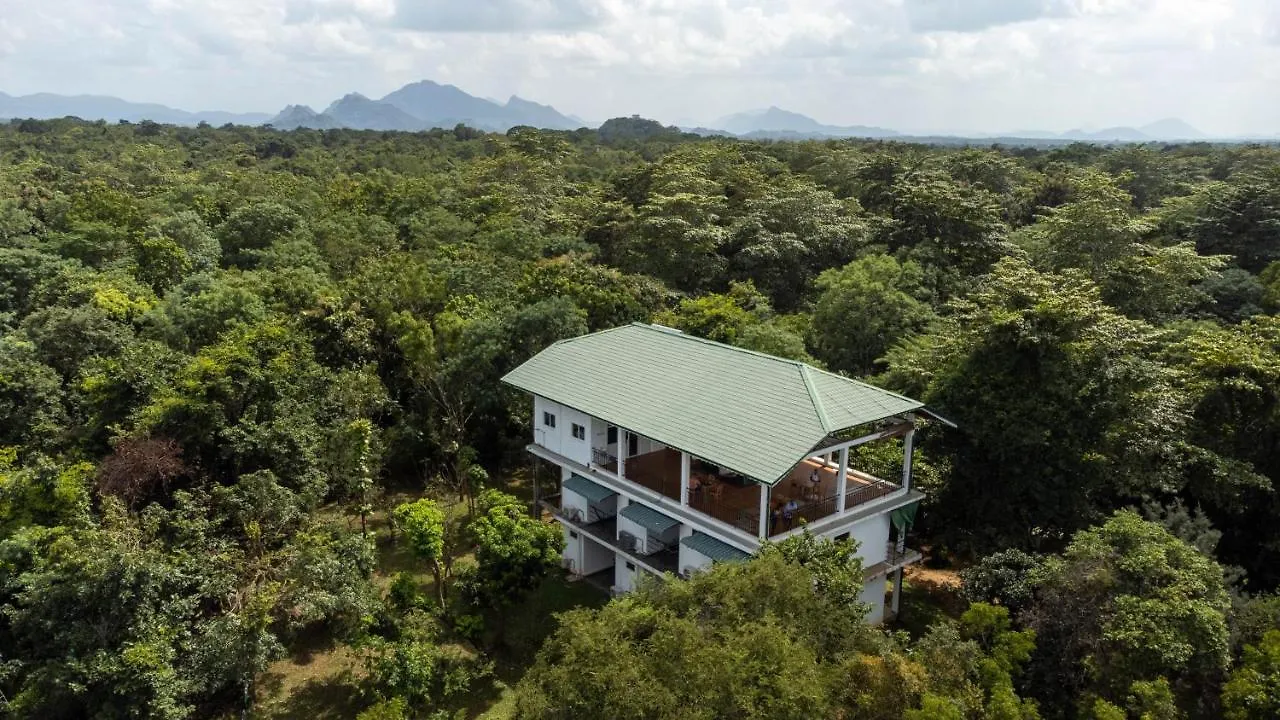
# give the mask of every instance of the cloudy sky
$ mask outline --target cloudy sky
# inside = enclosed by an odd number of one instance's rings
[[[0,91],[108,94],[195,110],[275,111],[292,102],[322,107],[350,90],[377,98],[417,78],[452,83],[476,95],[504,99],[513,93],[592,120],[635,113],[671,121],[708,121],[728,113],[776,104],[834,124],[874,124],[912,131],[996,131],[1137,125],[1173,115],[1214,134],[1280,133],[1280,3],[1276,0],[0,0]]]

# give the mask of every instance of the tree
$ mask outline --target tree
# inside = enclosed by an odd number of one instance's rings
[[[1230,720],[1260,720],[1280,716],[1280,630],[1271,630],[1265,634],[1257,646],[1246,646],[1240,666],[1234,670],[1223,689],[1222,700],[1225,719]]]
[[[414,555],[429,564],[435,581],[438,600],[442,609],[446,607],[447,595],[447,585],[451,580],[453,558],[447,543],[450,533],[445,514],[432,500],[421,499],[416,501],[399,505],[394,510],[395,520]]]
[[[1024,552],[1015,548],[991,554],[983,558],[979,563],[961,571],[964,596],[972,602],[992,603],[1006,608],[1015,615],[1027,607],[1031,601],[1044,561],[1042,557]]]
[[[1097,697],[1123,707],[1136,682],[1168,681],[1183,708],[1201,714],[1210,708],[1197,704],[1213,696],[1212,690],[1228,663],[1227,597],[1221,567],[1158,525],[1143,520],[1134,512],[1121,510],[1100,526],[1077,533],[1061,558],[1048,559],[1026,620],[1037,635],[1037,651],[1031,667],[1035,695],[1047,706],[1064,709],[1076,697]]]
[[[301,217],[291,209],[274,202],[259,202],[242,207],[231,213],[217,230],[226,263],[237,267],[252,267],[257,264],[258,257],[274,243],[289,237],[301,224]]]
[[[468,573],[465,583],[466,592],[472,602],[481,607],[500,610],[518,601],[526,594],[537,587],[550,572],[558,568],[565,541],[559,528],[530,516],[524,504],[516,498],[496,490],[482,491],[477,500],[477,514],[468,525],[468,532],[474,538],[476,567]]]
[[[1280,171],[1272,166],[1265,171],[1242,173],[1223,182],[1204,185],[1197,190],[1198,212],[1185,230],[1201,253],[1225,254],[1233,256],[1240,267],[1255,273],[1259,272],[1270,263],[1280,259]]]
[[[1179,488],[1184,480],[1177,460],[1186,416],[1185,397],[1174,385],[1172,373],[1153,359],[1156,337],[1150,325],[1121,316],[1103,302],[1096,286],[1076,273],[1040,274],[1016,258],[1000,261],[976,293],[952,305],[949,313],[929,332],[890,351],[886,381],[901,391],[928,403],[959,424],[961,431],[931,434],[924,444],[931,456],[948,456],[953,471],[930,513],[948,543],[981,553],[1009,547],[1054,549],[1068,534],[1100,518],[1124,500]]]
[[[1135,212],[1131,198],[1113,177],[1097,171],[1088,171],[1073,178],[1072,201],[1046,211],[1024,234],[1031,253],[1042,266],[1058,272],[1071,267],[1084,270],[1099,286],[1106,301],[1131,316],[1157,320],[1173,316],[1201,304],[1206,296],[1195,285],[1211,277],[1226,262],[1224,257],[1201,257],[1190,243],[1164,246],[1147,243],[1144,238],[1154,229],[1150,222]]]
[[[873,254],[858,259],[839,269],[829,269],[818,276],[817,285],[820,293],[814,308],[811,341],[816,355],[832,369],[855,375],[864,375],[871,372],[876,362],[895,344],[924,329],[934,316],[927,302],[923,269],[913,261],[902,263],[887,255]]]

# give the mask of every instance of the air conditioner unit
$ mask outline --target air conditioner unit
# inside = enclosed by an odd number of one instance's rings
[[[570,507],[572,508],[567,508],[563,511],[566,518],[573,522],[581,524],[583,521],[583,514],[581,509],[576,507]]]
[[[698,571],[698,568],[690,566],[687,566],[682,569],[681,575],[685,578],[689,578]]]
[[[639,543],[638,538],[632,534],[627,532],[620,532],[618,536],[618,542],[620,547],[627,552],[635,553],[638,551]]]

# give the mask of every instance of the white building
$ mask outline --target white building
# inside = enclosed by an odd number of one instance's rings
[[[539,498],[561,524],[566,538],[565,564],[574,574],[607,578],[614,592],[629,592],[639,573],[688,575],[714,563],[744,559],[757,551],[765,538],[776,541],[806,529],[815,536],[856,541],[867,576],[863,599],[872,607],[867,620],[878,624],[885,616],[886,580],[894,582],[893,611],[897,609],[903,567],[921,558],[903,542],[921,495],[911,487],[911,459],[917,416],[932,414],[917,401],[797,362],[696,338],[661,326],[634,324],[555,343],[507,375],[503,381],[534,395],[534,437],[529,452],[559,467],[560,489]],[[882,479],[848,466],[850,447],[901,437],[904,452],[900,475]]]

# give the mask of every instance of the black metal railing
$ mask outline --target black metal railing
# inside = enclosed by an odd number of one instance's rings
[[[592,460],[593,464],[603,467],[616,467],[617,460],[617,456],[609,452],[605,449],[599,448],[592,448]]]

